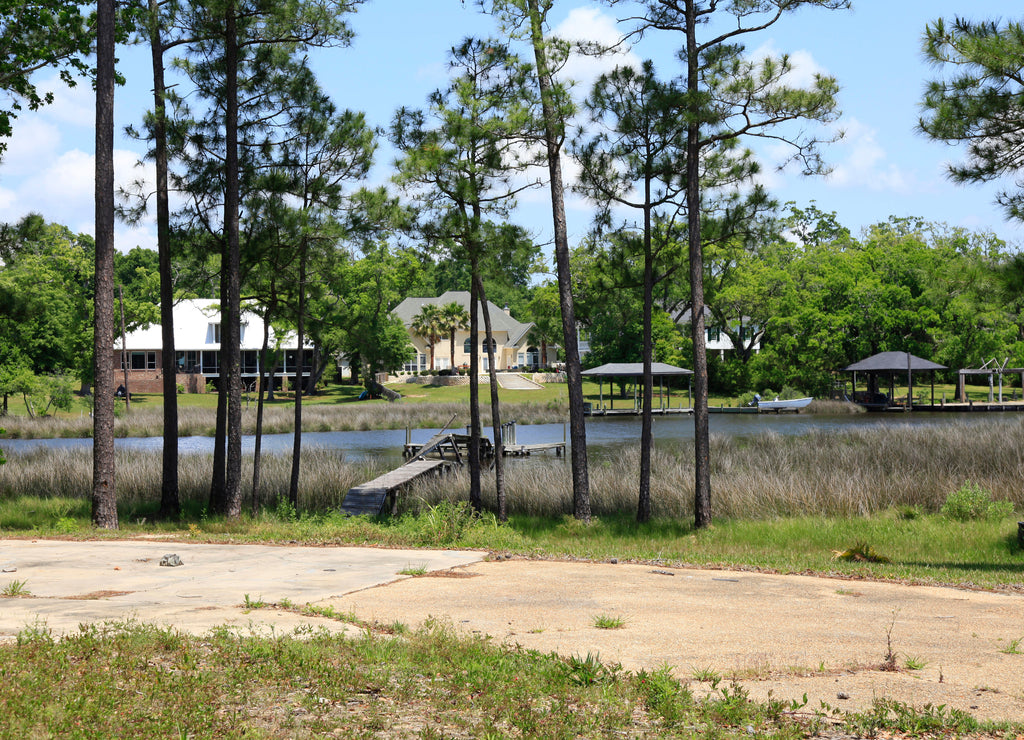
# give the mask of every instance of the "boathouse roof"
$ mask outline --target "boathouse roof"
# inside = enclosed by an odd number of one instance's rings
[[[879,353],[847,366],[842,371],[847,372],[907,372],[909,359],[909,370],[915,371],[945,370],[947,367],[904,352],[896,351]]]
[[[594,376],[619,377],[637,377],[643,375],[643,363],[608,363],[591,369],[583,371],[581,375]],[[652,365],[652,376],[667,376],[692,375],[694,371],[655,361]]]

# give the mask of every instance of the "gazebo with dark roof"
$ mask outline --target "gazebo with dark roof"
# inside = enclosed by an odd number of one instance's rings
[[[853,373],[852,388],[854,401],[869,408],[887,407],[893,404],[894,385],[896,375],[906,373],[908,388],[907,411],[913,407],[913,373],[918,372],[932,372],[931,393],[933,406],[935,401],[934,371],[948,369],[947,367],[913,355],[908,352],[892,351],[879,353],[847,366],[842,371]],[[888,375],[890,380],[890,394],[884,403],[872,397],[872,392],[877,390],[877,379],[879,375]],[[863,401],[856,401],[856,376],[857,372],[866,372],[869,377],[867,394]]]
[[[599,378],[600,405],[603,409],[603,377],[618,378],[639,378],[643,376],[643,363],[608,363],[582,372],[586,376],[595,376]],[[693,375],[693,371],[664,363],[654,362],[652,366],[652,377],[659,379],[659,396],[661,380],[665,377]],[[614,396],[611,396],[612,410],[614,407]],[[638,403],[634,397],[634,409]]]

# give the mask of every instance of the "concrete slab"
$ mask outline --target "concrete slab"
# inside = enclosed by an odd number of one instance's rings
[[[310,623],[334,631],[349,631],[353,627],[336,621],[271,610],[246,610],[245,599],[278,602],[286,598],[298,607],[404,578],[398,571],[412,567],[436,572],[481,561],[486,553],[459,551],[389,550],[373,548],[193,544],[152,540],[69,542],[65,541],[2,539],[0,543],[0,591],[16,581],[22,583],[29,596],[16,598],[0,598],[0,639],[13,639],[24,627],[45,625],[55,636],[78,630],[79,624],[136,620],[197,634],[222,626],[254,631],[283,630]],[[159,565],[166,554],[178,554],[183,564],[175,568]]]

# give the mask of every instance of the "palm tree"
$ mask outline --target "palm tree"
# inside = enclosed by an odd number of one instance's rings
[[[441,310],[436,304],[424,304],[421,308],[421,312],[413,317],[411,327],[413,333],[425,339],[430,351],[430,369],[434,370],[435,345],[443,335],[442,315]]]
[[[466,309],[460,304],[454,301],[440,306],[441,331],[450,338],[450,368],[454,369],[455,365],[454,360],[456,341],[456,335],[459,330],[469,329],[470,317]]]

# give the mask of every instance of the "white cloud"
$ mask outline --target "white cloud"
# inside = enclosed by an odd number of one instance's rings
[[[75,149],[60,154],[49,160],[42,160],[42,167],[9,187],[0,190],[0,221],[14,222],[30,212],[40,212],[47,220],[65,225],[73,231],[94,234],[94,174],[95,162],[92,154]],[[136,152],[120,149],[114,152],[115,176],[115,187],[125,186],[142,176],[149,184],[154,181],[152,165],[147,165],[141,172],[136,166],[139,156]],[[155,237],[152,233],[152,218],[147,218],[137,230],[119,223],[116,243],[119,249],[127,250],[137,245],[155,247]]]
[[[572,10],[563,22],[553,29],[553,35],[571,41],[594,42],[609,48],[622,42],[622,31],[618,28],[615,18],[592,6],[584,6]],[[600,56],[572,55],[559,75],[563,80],[572,81],[585,96],[599,76],[619,66],[639,67],[641,62],[639,57],[631,51],[628,46],[624,45],[616,53]]]
[[[906,193],[913,187],[912,178],[890,161],[887,153],[877,140],[877,132],[853,118],[844,120],[845,138],[830,147],[831,161],[837,162],[826,181],[831,187],[861,187],[873,190]]]
[[[47,118],[62,124],[93,129],[95,119],[95,94],[89,82],[81,81],[73,88],[67,86],[59,77],[55,75],[40,82],[37,86],[41,91],[52,92],[54,96],[53,102],[41,109],[41,113]]]
[[[828,75],[827,70],[820,66],[809,51],[803,50],[798,50],[787,54],[792,69],[783,79],[785,86],[800,88],[809,88],[813,86],[816,75]],[[783,54],[771,39],[751,52],[749,56],[754,60],[760,61],[769,58],[781,58]]]
[[[48,161],[57,156],[62,138],[58,126],[38,116],[24,120],[20,118],[13,121],[15,136],[8,140],[8,147],[3,157],[0,175],[5,179],[12,177],[21,177],[38,171],[41,162]]]

